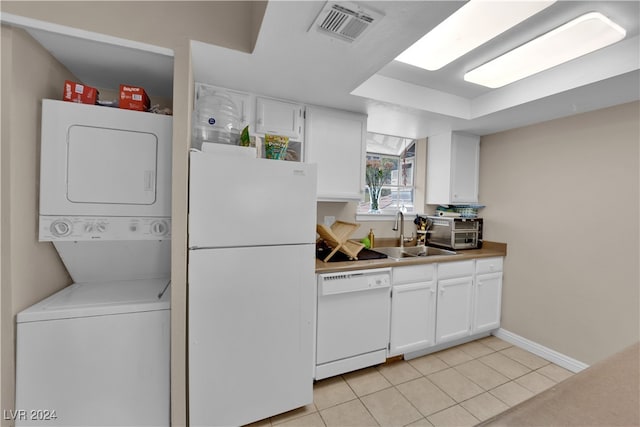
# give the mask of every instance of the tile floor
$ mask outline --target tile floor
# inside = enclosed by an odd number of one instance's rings
[[[375,426],[473,426],[549,388],[574,374],[569,371],[495,337],[491,336],[409,361],[399,361],[360,370],[317,382],[314,387],[314,402],[304,407],[251,424],[252,427],[275,426],[289,427],[304,426],[332,427]]]

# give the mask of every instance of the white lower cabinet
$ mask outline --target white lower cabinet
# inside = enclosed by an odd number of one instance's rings
[[[462,339],[499,328],[500,324],[502,281],[502,257],[469,260],[399,267],[393,268],[390,334],[388,356],[395,356],[426,349],[450,342],[454,344]]]
[[[436,324],[436,342],[441,343],[458,339],[469,335],[471,331],[471,303],[473,279],[471,276],[459,278],[439,280],[438,285],[437,317]]]
[[[389,356],[398,355],[428,347],[434,345],[435,330],[436,297],[435,264],[423,264],[403,267],[397,267],[392,270],[392,290]]]
[[[474,300],[472,330],[473,334],[497,329],[500,325],[501,309],[502,279],[502,269],[503,259],[499,257],[479,260],[476,263],[476,271],[474,291]]]
[[[436,284],[433,280],[423,282],[394,286],[392,291],[391,314],[391,322],[389,355],[393,356],[428,347],[434,345],[435,333],[436,291]]]
[[[502,273],[494,273],[492,274],[478,275],[476,279],[474,301],[474,313],[472,334],[491,330],[498,328],[500,324],[501,303]]]
[[[436,330],[436,343],[441,343],[458,339],[469,335],[471,331],[471,306],[475,260],[465,260],[438,264],[437,270],[438,284]]]

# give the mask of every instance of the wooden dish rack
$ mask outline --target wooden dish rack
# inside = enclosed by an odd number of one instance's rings
[[[348,239],[355,230],[360,227],[360,224],[347,222],[337,220],[329,227],[323,224],[317,224],[317,232],[332,250],[322,261],[327,262],[335,253],[339,251],[345,254],[351,259],[357,260],[357,255],[365,245]]]

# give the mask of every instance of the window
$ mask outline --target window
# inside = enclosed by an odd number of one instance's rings
[[[382,182],[378,206],[379,212],[371,212],[371,199],[370,178],[367,179],[364,195],[364,200],[359,203],[357,215],[377,216],[381,215],[394,215],[399,209],[408,214],[414,212],[414,197],[415,193],[414,182],[416,164],[415,159],[415,140],[379,134],[367,133],[367,156],[366,160],[368,172],[378,171]]]

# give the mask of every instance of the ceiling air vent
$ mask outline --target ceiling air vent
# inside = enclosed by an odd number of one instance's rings
[[[370,9],[365,9],[355,3],[349,2],[340,2],[340,3],[329,1],[325,5],[310,29],[311,30],[315,29],[321,33],[350,43],[355,41],[364,34],[367,30],[381,19],[383,15]]]

